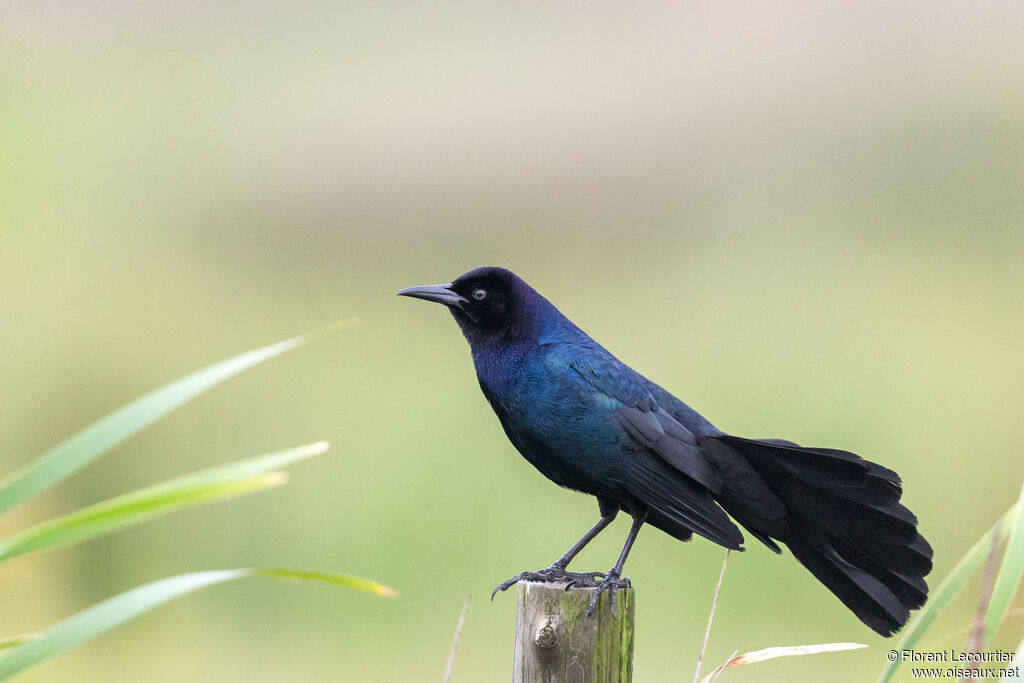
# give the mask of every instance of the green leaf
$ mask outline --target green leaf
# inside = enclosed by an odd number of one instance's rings
[[[104,501],[59,518],[48,521],[0,541],[0,562],[27,553],[82,541],[119,530],[176,510],[268,489],[285,483],[288,475],[278,470],[295,462],[326,451],[329,446],[325,441],[222,465],[194,473]]]
[[[322,582],[366,591],[385,597],[397,597],[397,592],[391,588],[378,583],[374,581],[328,571],[287,568],[255,568],[248,570],[252,576],[273,578],[298,582],[307,581]]]
[[[0,482],[0,513],[3,513],[62,480],[106,451],[183,404],[216,385],[245,370],[301,345],[312,338],[341,327],[344,323],[336,323],[325,328],[238,355],[214,364],[174,381],[135,400],[85,428],[49,450]]]
[[[1002,521],[1017,514],[1021,502],[1016,502],[997,521],[967,552],[933,592],[928,601],[903,633],[901,639],[893,649],[898,652],[913,647],[938,615],[960,592],[972,574],[983,564],[991,549],[993,543],[999,544],[1003,542],[1008,534],[1007,525]],[[877,683],[884,683],[892,677],[900,662],[898,657],[896,661],[888,662],[879,676]]]
[[[51,657],[73,648],[153,608],[179,597],[208,586],[248,577],[266,577],[280,579],[305,581],[312,580],[369,591],[378,595],[396,595],[394,590],[369,580],[331,572],[281,568],[253,568],[205,571],[185,574],[162,579],[127,591],[88,608],[50,627],[36,638],[12,647],[5,656],[0,657],[0,680],[4,680]]]
[[[985,634],[985,642],[989,642],[1003,620],[1024,575],[1024,486],[1021,492],[1017,505],[1017,513],[1013,518],[1009,532],[1006,550],[993,589],[986,617]]]
[[[40,638],[40,634],[35,633],[31,634],[26,634],[0,639],[0,651],[11,648],[29,641]]]

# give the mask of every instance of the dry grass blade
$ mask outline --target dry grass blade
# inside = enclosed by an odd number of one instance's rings
[[[750,652],[731,658],[725,663],[703,679],[700,683],[709,683],[714,675],[724,669],[747,665],[781,657],[809,655],[822,653],[865,648],[866,644],[847,642],[840,642],[799,646],[779,647],[773,647]]]
[[[461,611],[453,637],[445,672],[443,680],[443,683],[449,683],[451,678],[457,649],[458,647],[466,615],[471,598],[469,593]]]
[[[730,550],[727,549],[714,595],[713,601],[709,615],[701,650],[699,654],[693,679],[693,683],[697,683],[700,675],[703,660],[709,640],[710,633],[723,581]]]
[[[726,660],[703,679],[702,679],[701,683],[714,683],[729,664],[739,654],[738,650],[734,650],[730,656]]]

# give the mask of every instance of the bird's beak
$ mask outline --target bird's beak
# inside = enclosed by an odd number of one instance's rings
[[[405,296],[439,303],[449,306],[469,301],[451,289],[451,284],[444,284],[442,285],[427,285],[410,287],[403,289],[395,294],[399,296]]]

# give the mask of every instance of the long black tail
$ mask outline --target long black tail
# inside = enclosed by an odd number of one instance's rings
[[[754,440],[724,435],[705,439],[700,446],[721,472],[726,487],[716,499],[734,519],[776,552],[782,552],[772,539],[785,543],[797,559],[867,625],[883,636],[891,636],[906,623],[910,610],[922,607],[928,596],[924,578],[932,568],[932,548],[917,530],[917,518],[899,502],[902,492],[900,478],[895,472],[845,451],[803,447],[782,440]]]

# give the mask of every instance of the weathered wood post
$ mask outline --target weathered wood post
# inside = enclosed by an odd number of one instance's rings
[[[619,590],[616,595],[616,617],[612,615],[607,591],[601,595],[595,613],[584,622],[587,607],[595,588],[572,588],[566,591],[565,584],[521,581],[517,585],[517,607],[513,683],[629,683],[632,679],[632,658],[634,633],[635,595],[632,588]]]

